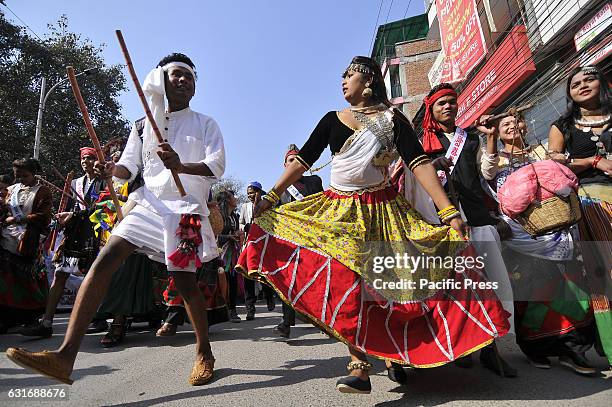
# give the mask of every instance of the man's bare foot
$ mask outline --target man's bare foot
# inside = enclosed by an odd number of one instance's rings
[[[71,384],[74,382],[70,377],[73,369],[73,361],[64,358],[57,352],[53,351],[30,352],[24,349],[18,348],[8,348],[6,352],[8,358],[15,363],[25,368],[66,384]]]

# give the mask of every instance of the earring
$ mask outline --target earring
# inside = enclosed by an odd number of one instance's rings
[[[365,98],[370,98],[372,96],[373,92],[371,88],[367,87],[362,91],[362,96]]]

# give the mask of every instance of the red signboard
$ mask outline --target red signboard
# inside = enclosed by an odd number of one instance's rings
[[[503,101],[507,95],[511,92],[526,78],[536,70],[529,45],[525,27],[521,25],[514,27],[495,52],[461,93],[458,99],[458,112],[456,124],[461,127],[466,127],[472,124],[476,118],[483,114],[490,108]]]
[[[440,82],[458,82],[464,80],[467,75],[482,59],[486,54],[487,50],[475,0],[436,0],[437,9],[444,60],[444,68],[442,72]]]

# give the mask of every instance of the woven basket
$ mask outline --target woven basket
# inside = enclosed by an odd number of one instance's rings
[[[567,197],[554,196],[541,202],[535,202],[529,205],[525,211],[519,215],[516,219],[523,227],[527,233],[534,237],[563,229],[576,223],[581,219],[581,214],[578,197],[574,191]]]
[[[224,224],[223,218],[218,205],[215,204],[211,205],[207,205],[210,212],[209,219],[214,235],[218,236],[221,232],[223,230]]]

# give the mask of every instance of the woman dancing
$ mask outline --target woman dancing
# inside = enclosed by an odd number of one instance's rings
[[[419,367],[433,367],[447,363],[489,344],[494,338],[505,334],[509,327],[506,313],[492,291],[466,287],[466,280],[485,284],[479,270],[457,267],[471,249],[464,240],[466,228],[455,207],[451,205],[408,120],[397,110],[391,109],[380,68],[376,62],[366,57],[355,57],[343,75],[342,91],[350,107],[338,112],[329,112],[321,120],[293,162],[287,166],[281,177],[255,209],[255,220],[249,232],[248,242],[239,259],[237,267],[252,276],[262,278],[275,289],[283,301],[311,319],[313,323],[348,345],[351,358],[348,368],[350,375],[337,381],[338,391],[350,393],[369,393],[371,389],[366,354],[391,362]],[[390,183],[387,168],[399,153],[440,210],[439,216],[447,225],[434,226],[427,224]],[[274,209],[281,194],[310,168],[328,145],[333,153],[330,189]],[[411,268],[393,261],[399,257],[422,257],[423,264]],[[426,261],[435,258],[454,259],[444,264]],[[445,283],[458,283],[452,287],[442,287]]]

